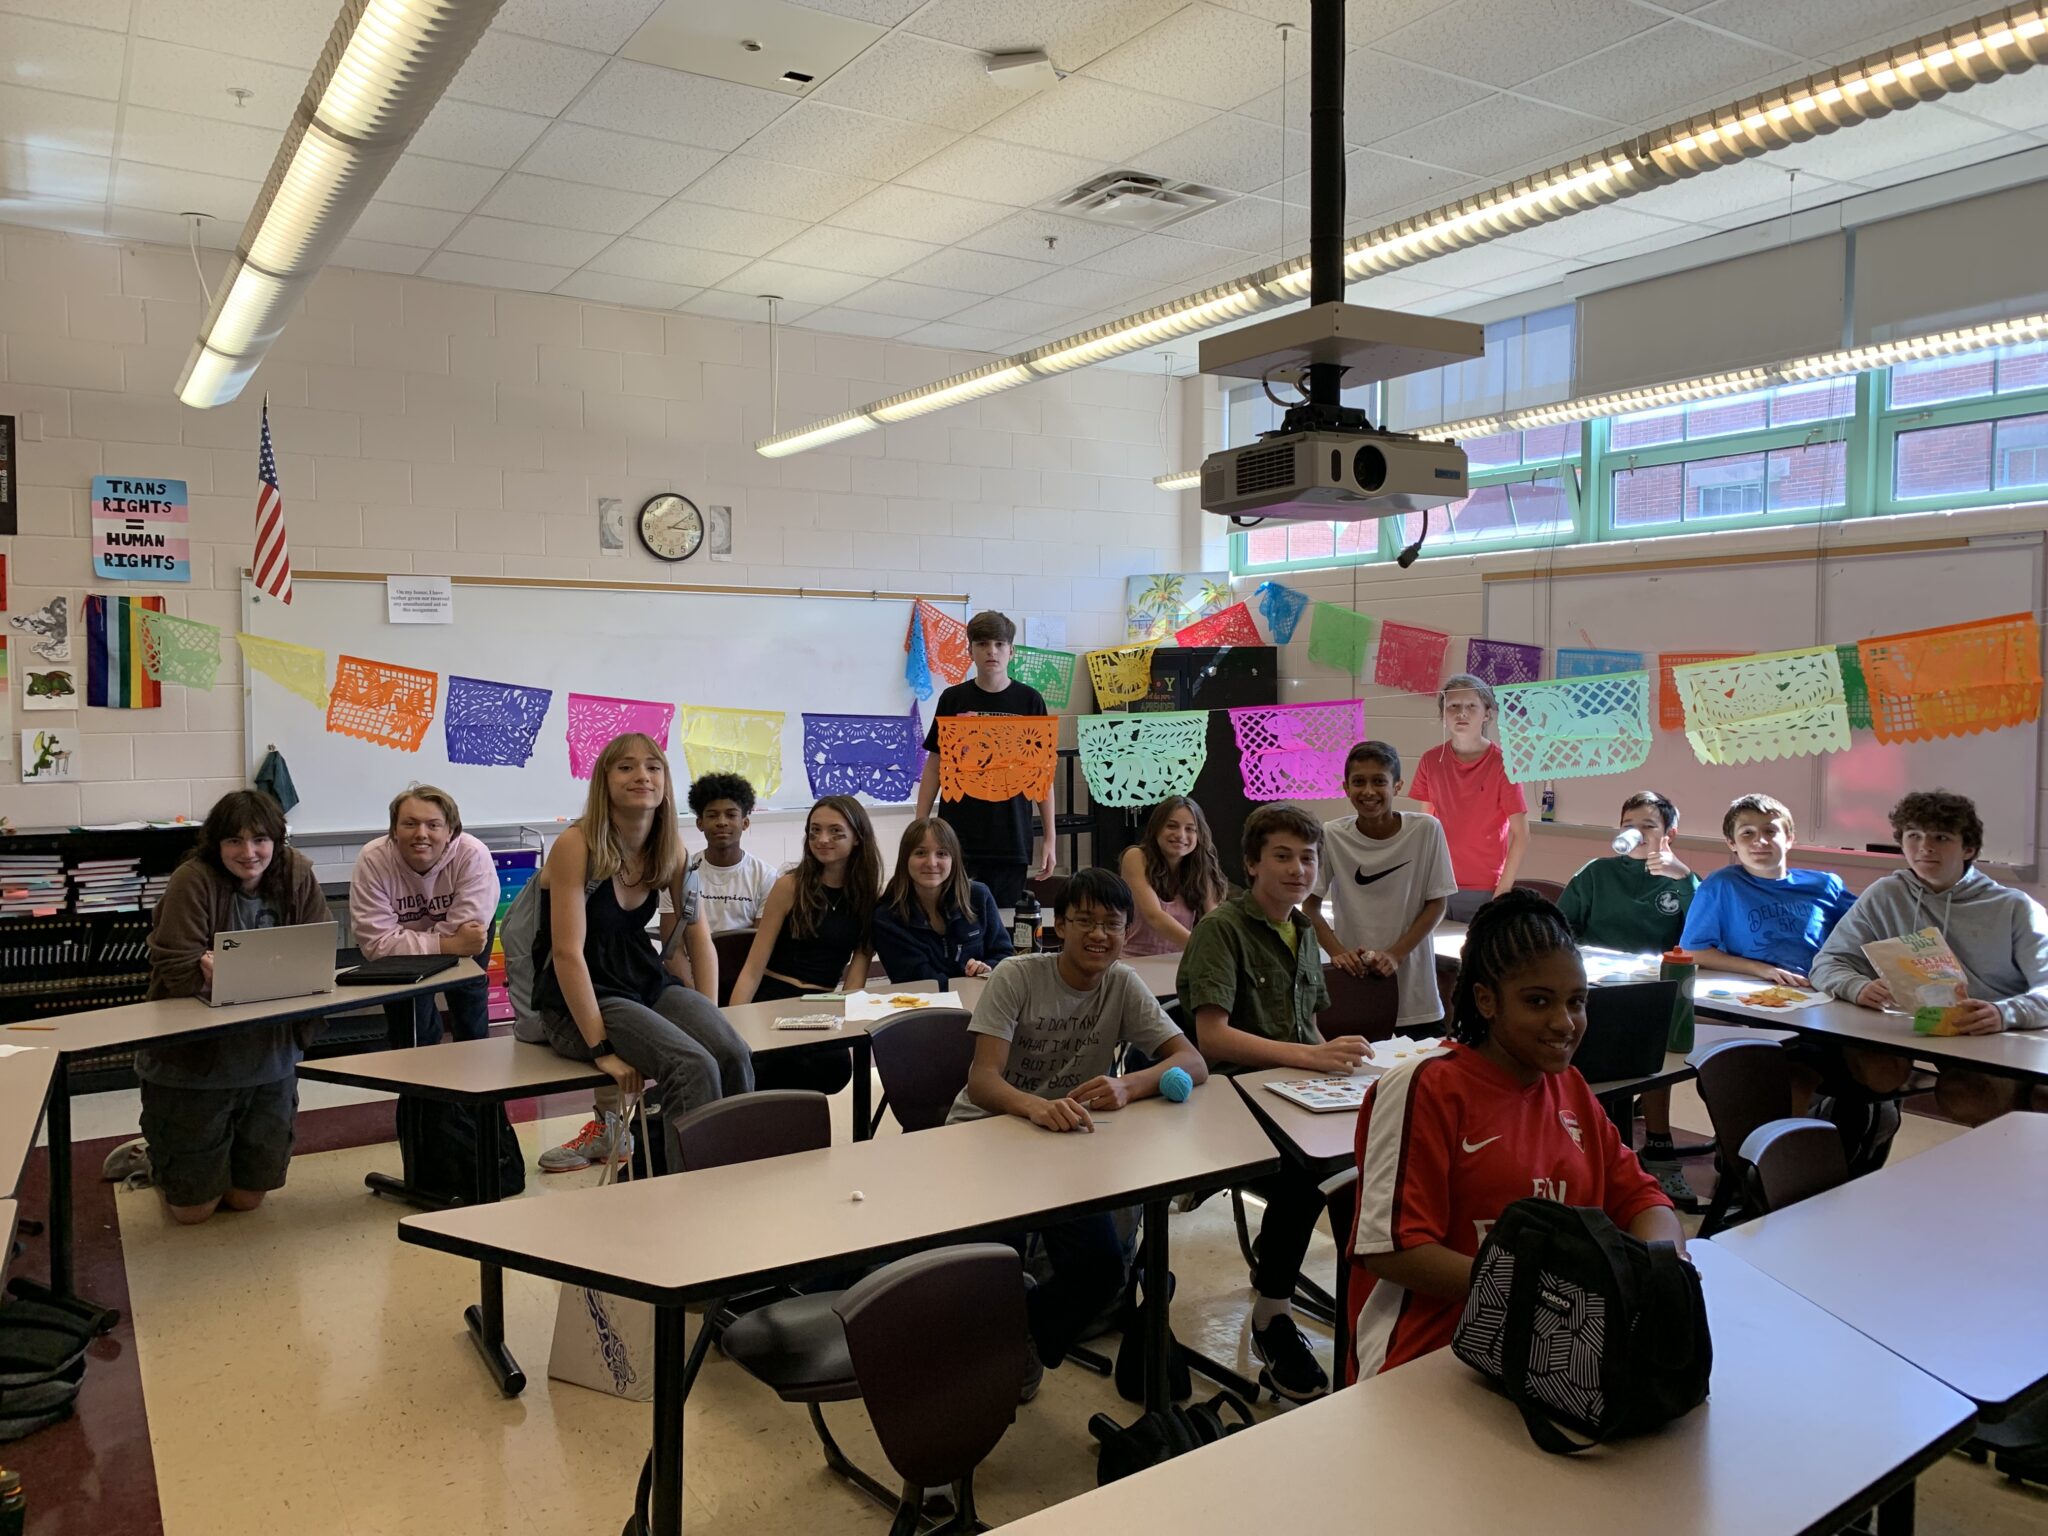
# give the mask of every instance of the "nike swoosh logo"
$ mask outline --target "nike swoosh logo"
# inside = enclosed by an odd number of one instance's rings
[[[1464,1151],[1469,1154],[1474,1153],[1501,1139],[1500,1135],[1496,1135],[1475,1143],[1469,1140],[1462,1140],[1461,1144]]]
[[[1357,884],[1362,887],[1371,885],[1406,867],[1407,860],[1402,863],[1371,875],[1365,874],[1362,870],[1355,872],[1354,877]]]

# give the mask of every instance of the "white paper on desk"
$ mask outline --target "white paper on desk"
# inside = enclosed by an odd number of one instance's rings
[[[40,1050],[46,1050],[50,1047],[27,1046],[8,1044],[0,1044],[0,1059],[16,1054]]]
[[[871,1022],[899,1013],[916,1009],[935,1008],[967,1009],[968,1005],[960,995],[952,992],[936,993],[885,992],[873,993],[864,990],[848,993],[845,998],[845,1019],[850,1022]]]
[[[1748,981],[1718,978],[1696,988],[1696,998],[1720,1000],[1756,1008],[1760,1012],[1787,1012],[1817,1006],[1831,1001],[1827,994],[1812,990],[1777,986],[1760,980]],[[1766,990],[1783,999],[1769,1003],[1752,1003],[1751,998]]]
[[[1590,985],[1603,985],[1658,980],[1661,973],[1661,957],[1648,954],[1632,954],[1593,948],[1585,948],[1580,951]]]

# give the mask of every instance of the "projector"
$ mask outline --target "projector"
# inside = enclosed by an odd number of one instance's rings
[[[1253,443],[1212,453],[1201,469],[1201,504],[1203,511],[1230,517],[1314,521],[1361,521],[1425,510],[1463,499],[1468,493],[1466,454],[1456,444],[1373,430],[1312,430],[1270,433]]]

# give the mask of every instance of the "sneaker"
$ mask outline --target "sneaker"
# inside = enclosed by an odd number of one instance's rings
[[[631,1158],[634,1148],[633,1136],[618,1117],[608,1114],[588,1121],[577,1135],[565,1143],[541,1153],[537,1165],[543,1173],[579,1171],[614,1160],[623,1162]]]
[[[1252,1349],[1263,1364],[1258,1381],[1277,1397],[1296,1403],[1312,1401],[1326,1395],[1329,1390],[1328,1377],[1314,1355],[1309,1342],[1291,1315],[1283,1312],[1250,1333]]]
[[[146,1139],[137,1138],[120,1144],[108,1154],[103,1164],[102,1176],[105,1181],[118,1183],[128,1188],[147,1188],[151,1180],[151,1159]]]
[[[1020,1386],[1018,1399],[1019,1405],[1031,1403],[1039,1393],[1046,1369],[1034,1343],[1027,1338],[1026,1352],[1027,1364]]]
[[[1658,1183],[1660,1188],[1680,1211],[1697,1212],[1700,1208],[1697,1196],[1687,1180],[1681,1165],[1677,1161],[1643,1160],[1642,1166]]]

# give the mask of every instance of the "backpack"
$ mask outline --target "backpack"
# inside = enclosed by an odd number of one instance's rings
[[[1182,1405],[1143,1414],[1128,1427],[1119,1425],[1106,1414],[1097,1412],[1088,1422],[1089,1433],[1098,1441],[1098,1487],[1197,1449],[1252,1425],[1252,1416],[1243,1401],[1228,1391],[1220,1391],[1206,1402]],[[1226,1408],[1237,1419],[1235,1423],[1226,1422]]]
[[[513,1035],[525,1043],[548,1044],[548,1036],[535,999],[539,978],[552,966],[551,956],[542,943],[541,919],[545,897],[539,872],[522,887],[499,925],[504,957],[507,996],[514,1014]],[[693,869],[685,875],[682,914],[661,954],[664,963],[696,915],[700,901],[699,878]],[[586,902],[603,881],[592,877],[584,882]]]
[[[58,1305],[11,1299],[0,1311],[0,1442],[14,1441],[71,1415],[86,1366],[86,1352],[94,1336],[90,1323],[71,1310]]]
[[[1555,1454],[1575,1452],[1612,1437],[1646,1431],[1685,1414],[1708,1396],[1712,1351],[1700,1279],[1669,1242],[1645,1243],[1618,1229],[1602,1211],[1527,1197],[1509,1205],[1490,1231],[1474,1262],[1472,1285],[1451,1346],[1458,1357],[1493,1380],[1518,1409],[1536,1445]]]
[[[476,1199],[478,1145],[474,1106],[404,1094],[397,1103],[396,1122],[405,1185],[424,1193],[469,1204]],[[498,1120],[498,1198],[512,1198],[525,1189],[523,1158],[503,1104],[491,1108]]]

